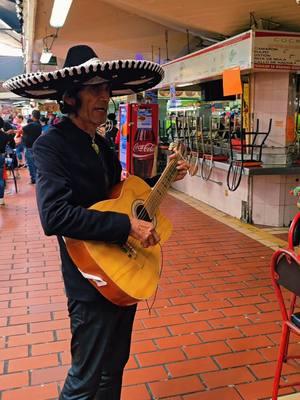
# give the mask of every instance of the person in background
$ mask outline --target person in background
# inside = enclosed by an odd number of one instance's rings
[[[10,114],[7,119],[8,123],[12,126],[13,126],[13,122],[15,117],[16,117],[17,113],[15,112],[11,114]]]
[[[14,120],[14,124],[16,127],[14,140],[15,142],[15,150],[18,164],[18,168],[22,168],[25,164],[24,144],[23,143],[23,126],[25,125],[24,118],[22,114],[18,114],[15,118]]]
[[[40,123],[40,112],[37,110],[33,110],[31,117],[32,121],[23,127],[23,141],[25,148],[25,156],[26,162],[28,167],[31,180],[30,181],[31,185],[36,183],[36,169],[32,147],[37,138],[41,135],[42,131],[42,127]]]
[[[43,116],[40,119],[42,129],[42,133],[46,133],[49,130],[50,126],[49,124],[48,126],[48,118],[47,118]]]
[[[52,112],[48,112],[47,115],[48,121],[48,125],[51,126],[53,125],[53,122],[55,118],[55,116]]]
[[[22,114],[16,114],[18,115],[14,118],[13,125],[15,126],[16,130],[20,130],[25,125],[24,118]]]
[[[5,204],[4,201],[5,184],[4,175],[4,168],[5,160],[6,146],[14,140],[14,134],[12,133],[6,133],[3,128],[4,126],[4,121],[0,116],[0,206],[2,206]]]
[[[176,118],[176,114],[173,112],[172,111],[166,120],[166,131],[165,129],[167,140],[173,142],[174,140],[176,129],[176,122],[177,124]]]
[[[4,121],[3,130],[6,132],[11,133],[10,131],[15,129],[15,127],[9,119],[5,120]]]
[[[53,125],[54,125],[58,124],[61,120],[61,119],[56,113],[54,120],[53,121]]]
[[[163,70],[158,64],[147,62],[101,62],[93,50],[89,46],[77,45],[69,49],[64,66],[55,80],[46,72],[42,72],[45,79],[23,79],[30,86],[20,89],[23,95],[36,88],[43,97],[50,91],[56,94],[63,114],[68,116],[51,128],[51,134],[41,135],[34,144],[34,155],[37,167],[37,202],[42,225],[46,235],[56,235],[59,242],[64,282],[66,291],[72,336],[71,343],[72,361],[59,400],[120,400],[123,371],[129,357],[132,328],[136,310],[136,304],[124,307],[119,306],[106,299],[84,276],[73,262],[67,250],[64,237],[85,240],[103,241],[110,244],[125,244],[129,236],[139,241],[146,248],[157,245],[160,239],[152,223],[121,212],[109,211],[102,212],[88,209],[95,203],[109,198],[109,192],[121,180],[121,166],[115,152],[109,146],[106,139],[96,133],[97,128],[105,124],[110,96],[126,94],[129,90],[133,92],[143,91],[158,84],[163,77]],[[183,161],[178,161],[177,168],[178,174],[177,179],[182,179],[187,173],[188,165]],[[13,91],[22,86],[7,83],[5,87]],[[71,67],[75,71],[72,81],[65,71]],[[147,183],[154,184],[158,177]]]

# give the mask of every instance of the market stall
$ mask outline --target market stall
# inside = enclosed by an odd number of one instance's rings
[[[300,177],[299,158],[299,149],[296,125],[299,108],[299,79],[297,73],[300,68],[300,33],[252,30],[175,60],[164,65],[165,77],[159,87],[159,91],[169,91],[169,100],[166,110],[166,120],[172,121],[168,140],[182,140],[188,149],[188,156],[199,164],[196,175],[183,182],[173,184],[176,188],[231,215],[252,223],[273,226],[287,226],[297,211],[294,199],[289,194],[290,189],[296,185]],[[238,72],[241,88],[235,95],[224,96],[224,84],[225,74],[234,70]],[[184,102],[176,96],[176,90],[187,90],[191,88],[200,92],[199,98],[188,108],[184,108]]]

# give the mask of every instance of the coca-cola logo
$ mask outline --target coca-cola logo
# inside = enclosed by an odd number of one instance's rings
[[[153,154],[155,150],[155,144],[151,142],[145,143],[140,143],[138,142],[134,144],[133,149],[133,153],[136,154],[140,155],[147,154]]]

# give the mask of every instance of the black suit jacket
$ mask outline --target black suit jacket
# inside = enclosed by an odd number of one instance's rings
[[[88,134],[77,127],[66,117],[62,122],[50,128],[46,134],[42,134],[35,142],[33,148],[37,174],[36,189],[37,201],[41,222],[46,235],[57,235],[60,249],[62,264],[62,270],[67,297],[85,301],[94,301],[99,299],[100,294],[81,274],[68,255],[64,241],[63,236],[84,240],[97,240],[115,243],[122,243],[126,241],[130,231],[130,221],[127,215],[114,212],[100,212],[86,209],[93,204],[107,198],[110,188],[120,181],[121,166],[114,152],[110,149],[107,140],[98,135],[95,140],[100,149],[99,156],[92,147],[92,139]]]

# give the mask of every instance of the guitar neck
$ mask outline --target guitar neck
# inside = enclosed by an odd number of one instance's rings
[[[158,209],[170,186],[176,177],[178,172],[176,168],[178,160],[180,159],[180,155],[178,153],[175,158],[170,160],[170,161],[163,172],[161,176],[153,188],[151,192],[144,205],[150,217],[153,218]]]

